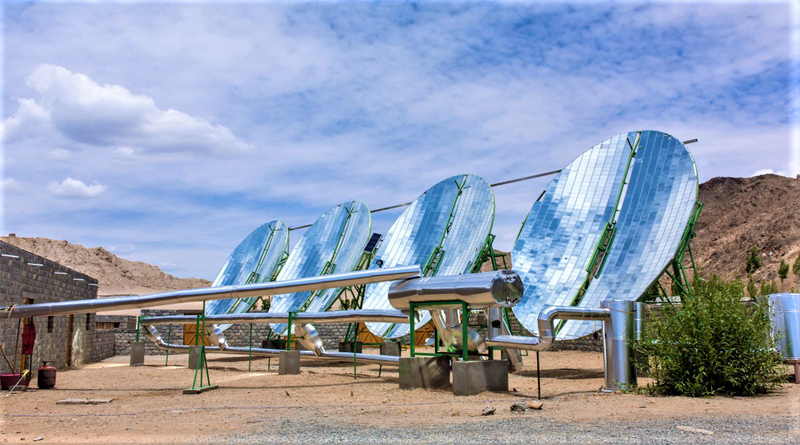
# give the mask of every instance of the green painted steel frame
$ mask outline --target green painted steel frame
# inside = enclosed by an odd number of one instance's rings
[[[192,385],[192,387],[187,389],[195,391],[214,388],[211,384],[206,357],[205,345],[205,341],[200,342],[201,337],[205,335],[205,314],[206,304],[204,300],[202,313],[196,316],[196,325],[195,346],[200,346],[200,351],[195,369]],[[200,378],[199,385],[197,383],[199,373]],[[204,373],[205,375],[205,385],[204,382]]]
[[[421,356],[450,356],[461,357],[462,361],[469,361],[469,355],[468,338],[469,318],[471,310],[467,302],[459,300],[451,300],[447,301],[430,301],[417,303],[413,302],[409,303],[410,317],[410,336],[409,347],[410,357]],[[426,353],[416,352],[415,315],[417,310],[423,310],[430,309],[434,306],[452,306],[455,304],[460,304],[462,317],[461,324],[462,346],[460,350],[448,351],[439,351],[439,335],[438,331],[434,330],[434,353]],[[493,359],[494,348],[489,348],[487,356],[491,359]],[[485,355],[483,354],[472,354],[475,355]]]

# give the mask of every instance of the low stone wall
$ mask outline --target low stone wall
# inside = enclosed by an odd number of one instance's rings
[[[130,355],[130,343],[136,340],[136,317],[130,316],[105,316],[99,321],[119,323],[119,327],[106,331],[114,334],[114,354],[119,355]],[[339,342],[343,340],[349,324],[343,324],[320,324],[316,327],[322,339],[325,348],[334,351],[338,350]],[[225,338],[230,346],[247,347],[250,343],[250,324],[234,324],[225,331]],[[157,328],[164,341],[180,345],[184,344],[184,325],[158,325]],[[266,339],[272,331],[269,324],[252,324],[252,347],[261,347],[262,340]],[[167,354],[146,338],[144,328],[141,327],[139,339],[145,342],[146,355],[162,355]],[[180,312],[160,310],[142,310],[143,316],[181,315]]]

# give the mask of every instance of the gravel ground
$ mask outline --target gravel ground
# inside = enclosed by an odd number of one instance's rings
[[[304,363],[300,375],[277,375],[275,360],[253,360],[251,372],[246,358],[210,354],[210,376],[219,389],[194,396],[181,393],[193,381],[194,371],[187,368],[186,354],[171,355],[168,367],[164,357],[147,357],[145,366],[129,367],[129,357],[118,356],[75,369],[59,371],[56,388],[0,397],[0,443],[29,443],[41,437],[40,443],[120,444],[139,443],[173,444],[194,443],[504,443],[513,442],[564,443],[800,443],[800,385],[785,383],[772,394],[753,397],[655,397],[634,393],[609,394],[598,391],[603,383],[603,354],[572,351],[547,351],[541,355],[543,410],[529,409],[524,414],[510,411],[511,405],[534,406],[538,391],[534,362],[509,377],[510,391],[457,397],[450,388],[400,390],[396,368],[380,370],[376,365],[360,366],[355,380],[351,364],[311,360]],[[63,405],[56,402],[72,398],[109,398],[114,402],[96,405]],[[480,415],[488,404],[497,409],[493,416]]]
[[[447,424],[417,428],[410,425],[406,428],[380,428],[361,425],[343,424],[340,420],[314,419],[304,419],[273,421],[265,420],[260,431],[247,434],[220,436],[219,441],[229,443],[474,443],[517,443],[524,442],[547,443],[670,443],[683,444],[706,443],[781,444],[798,443],[800,436],[797,416],[774,417],[686,418],[675,420],[640,422],[567,423],[539,417],[535,414],[523,414],[517,419],[485,419],[457,424]]]

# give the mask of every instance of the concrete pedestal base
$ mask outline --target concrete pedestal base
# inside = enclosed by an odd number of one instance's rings
[[[399,376],[400,388],[404,389],[423,388],[435,388],[446,387],[450,385],[450,371],[451,369],[449,357],[401,357],[399,364]]]
[[[201,350],[201,346],[190,346],[189,351],[188,365],[188,369],[197,369],[198,360]]]
[[[455,362],[452,365],[453,377],[453,391],[456,396],[464,396],[475,395],[485,391],[508,391],[508,360],[483,360],[481,361]]]
[[[390,356],[401,356],[401,347],[399,342],[388,342],[386,341],[380,345],[380,354]]]
[[[145,351],[145,343],[140,341],[141,342],[131,342],[131,349],[130,366],[140,366],[144,365]]]
[[[350,352],[350,353],[354,352],[353,349],[353,343],[351,342],[340,342],[339,345],[339,349],[338,347],[339,352]],[[362,353],[362,343],[360,342],[356,342],[355,345],[355,352],[358,353]]]
[[[278,375],[293,375],[300,374],[300,351],[296,350],[289,351],[281,351],[279,354],[279,366]]]

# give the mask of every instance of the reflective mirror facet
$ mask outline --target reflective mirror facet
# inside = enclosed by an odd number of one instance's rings
[[[482,178],[472,175],[458,175],[442,181],[430,188],[405,210],[388,231],[369,268],[378,268],[377,262],[381,261],[383,267],[417,264],[427,268],[426,275],[456,275],[470,272],[491,230],[494,216],[494,196],[490,186]],[[391,283],[373,283],[367,286],[363,308],[368,309],[392,309],[388,299],[388,289]],[[388,338],[397,338],[409,333],[409,324],[366,323],[372,334]],[[417,322],[418,327],[430,321],[430,315],[425,311]]]

